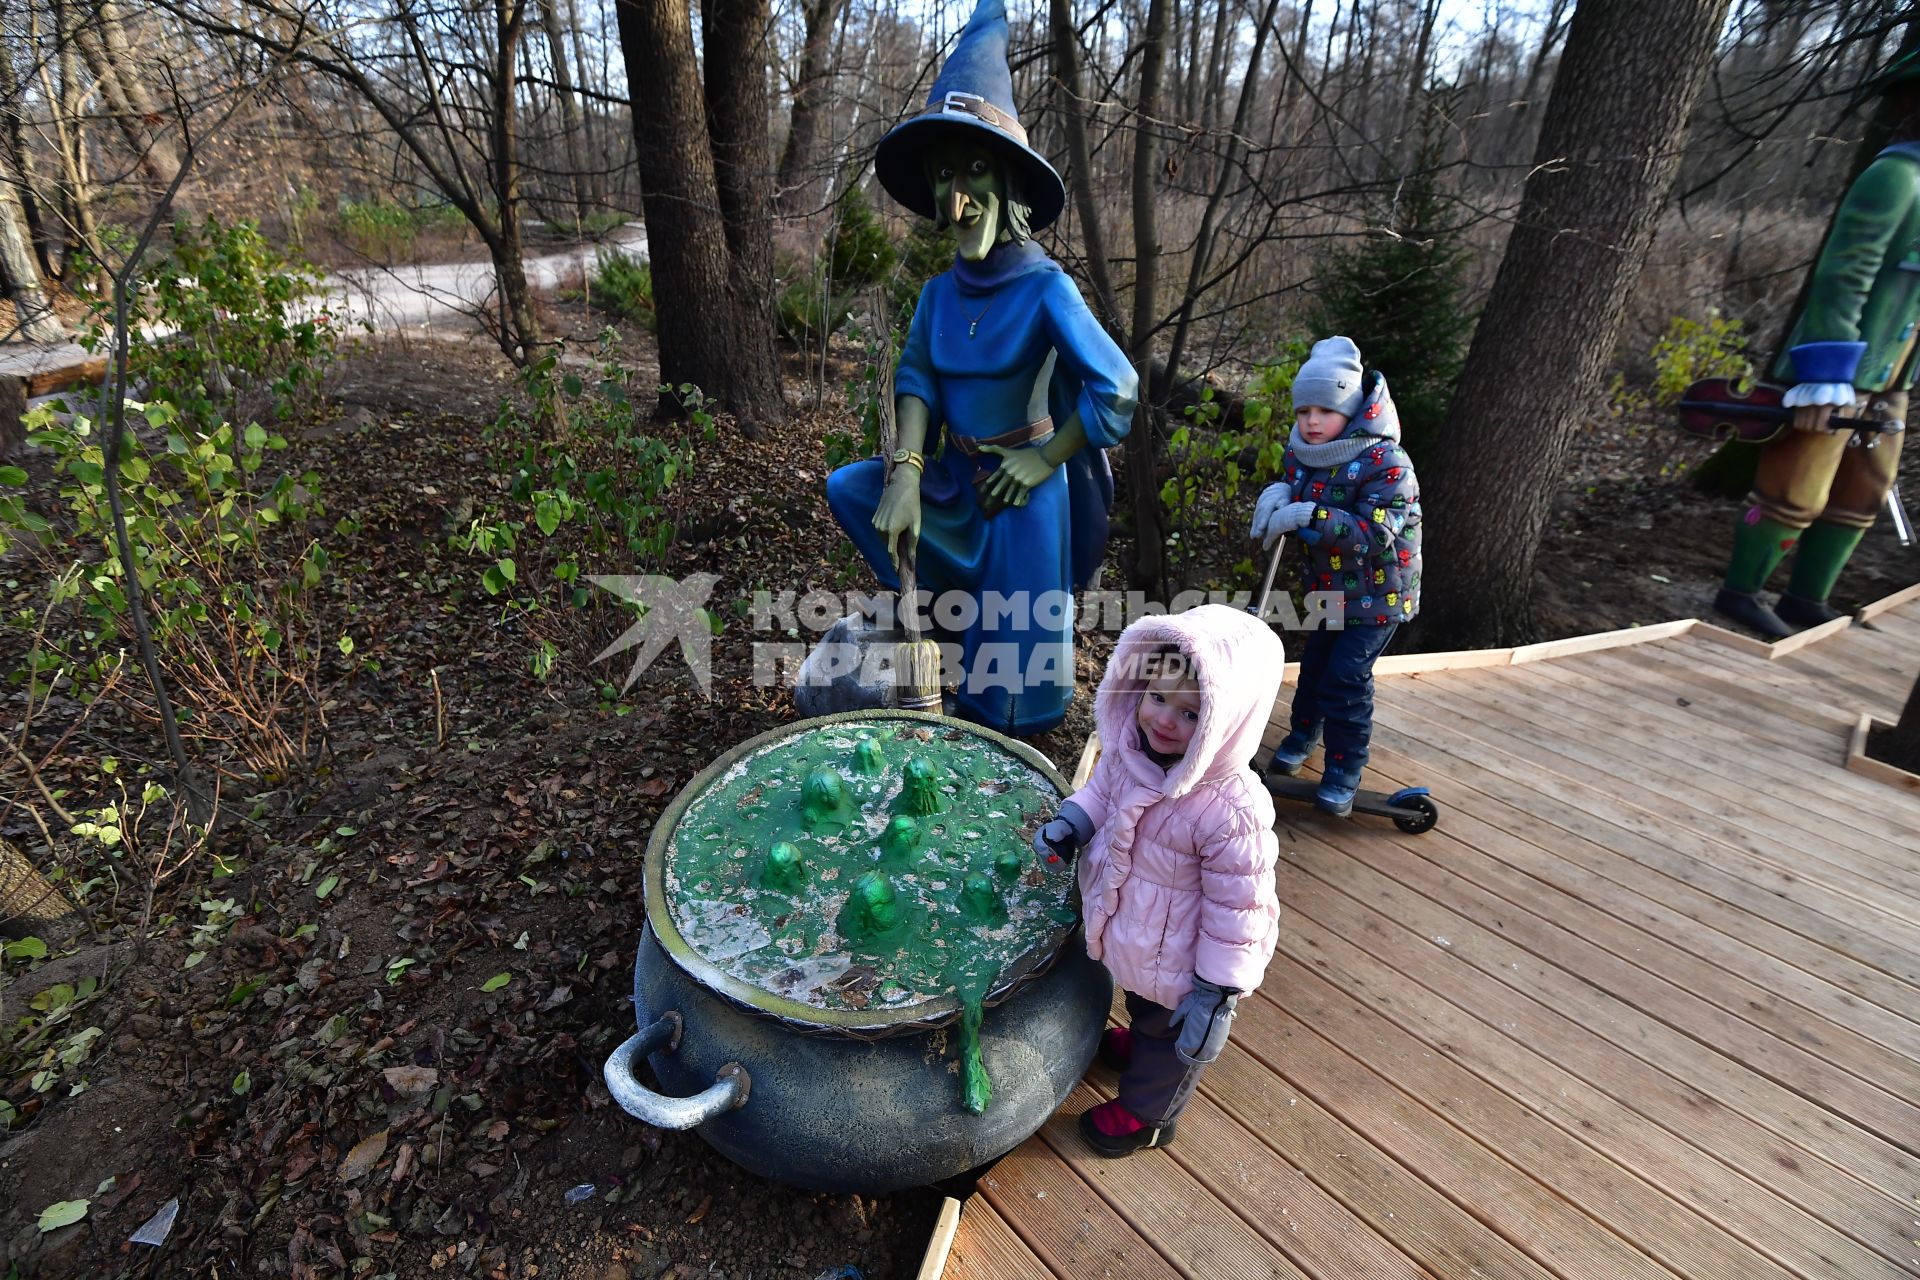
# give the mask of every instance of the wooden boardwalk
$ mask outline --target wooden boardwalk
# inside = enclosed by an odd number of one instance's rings
[[[1412,838],[1377,820],[1338,822],[1289,804],[1280,812],[1281,949],[1167,1150],[1102,1162],[1080,1144],[1073,1117],[1114,1091],[1114,1077],[1098,1068],[1042,1133],[994,1166],[965,1205],[943,1274],[950,1280],[996,1277],[1391,1278],[1833,1280],[1920,1275],[1920,797],[1843,770],[1848,732],[1864,708],[1893,719],[1920,664],[1920,602],[1768,660],[1696,633],[1520,665],[1381,678],[1373,784],[1427,784],[1444,807],[1437,829]]]

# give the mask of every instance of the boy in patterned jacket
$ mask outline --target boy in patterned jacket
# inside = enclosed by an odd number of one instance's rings
[[[1335,336],[1316,343],[1293,383],[1295,426],[1283,459],[1283,477],[1260,495],[1250,535],[1267,547],[1282,534],[1295,533],[1307,549],[1306,586],[1309,591],[1339,591],[1345,608],[1333,627],[1308,633],[1287,733],[1267,767],[1288,776],[1297,773],[1324,732],[1326,754],[1315,804],[1335,816],[1349,815],[1367,758],[1373,711],[1372,666],[1399,624],[1416,616],[1421,575],[1419,493],[1411,461],[1400,443],[1400,424],[1383,375],[1364,371],[1358,347],[1347,337]]]

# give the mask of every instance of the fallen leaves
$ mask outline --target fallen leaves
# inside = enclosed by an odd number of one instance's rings
[[[56,1202],[44,1208],[39,1215],[38,1228],[41,1233],[48,1233],[80,1221],[88,1215],[91,1201],[84,1199]]]
[[[388,1144],[389,1132],[384,1128],[359,1142],[347,1153],[340,1167],[339,1177],[342,1182],[352,1182],[364,1176],[373,1169],[384,1154]]]
[[[437,1069],[414,1066],[396,1066],[385,1068],[382,1074],[388,1085],[403,1097],[414,1097],[430,1092],[439,1083],[439,1073]]]

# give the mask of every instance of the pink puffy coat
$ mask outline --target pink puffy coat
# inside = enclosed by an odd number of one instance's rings
[[[1105,963],[1121,987],[1171,1009],[1199,977],[1246,992],[1258,986],[1277,943],[1279,908],[1273,879],[1277,851],[1272,800],[1250,767],[1280,689],[1284,656],[1280,638],[1250,614],[1222,605],[1205,605],[1177,615],[1144,617],[1124,631],[1096,696],[1095,719],[1103,752],[1087,784],[1072,796],[1096,828],[1078,863],[1088,952]],[[1169,643],[1181,649],[1197,671],[1202,707],[1187,754],[1165,771],[1143,752],[1135,714],[1147,683],[1140,660]]]

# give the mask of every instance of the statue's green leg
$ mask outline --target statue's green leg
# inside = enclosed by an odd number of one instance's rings
[[[1743,519],[1736,532],[1733,551],[1724,582],[1725,589],[1734,592],[1750,594],[1760,591],[1802,532],[1771,517],[1763,516],[1750,523]]]
[[[1847,562],[1865,533],[1864,529],[1819,520],[1809,527],[1801,537],[1787,591],[1802,600],[1820,602],[1827,600]]]

